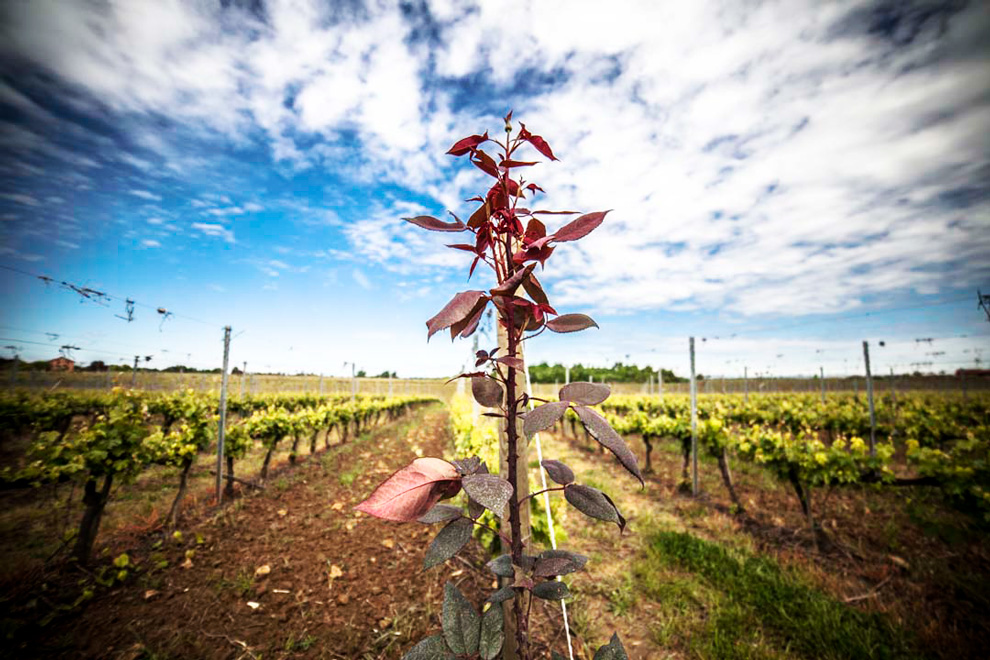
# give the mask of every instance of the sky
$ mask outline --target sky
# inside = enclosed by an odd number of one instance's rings
[[[844,1],[457,2],[70,0],[56,4],[10,0],[0,6],[0,342],[4,355],[48,360],[64,345],[77,361],[130,362],[136,354],[153,356],[148,366],[220,367],[224,325],[232,326],[231,362],[251,370],[340,374],[394,370],[401,376],[450,376],[464,365],[473,343],[426,337],[425,322],[458,291],[492,286],[488,272],[467,281],[468,256],[443,247],[451,236],[426,233],[401,220],[409,215],[470,215],[469,198],[487,189],[483,174],[444,152],[459,138],[487,130],[498,134],[507,110],[550,143],[559,161],[531,167],[531,178],[547,191],[542,209],[612,210],[603,225],[582,242],[561,245],[540,276],[557,311],[588,313],[602,326],[575,335],[543,335],[527,346],[528,360],[603,365],[624,361],[688,372],[688,336],[696,336],[698,370],[706,374],[862,374],[862,341],[870,341],[875,371],[951,371],[990,362],[990,318],[977,306],[977,290],[990,291],[990,4],[982,2]],[[72,286],[109,294],[82,296]]]

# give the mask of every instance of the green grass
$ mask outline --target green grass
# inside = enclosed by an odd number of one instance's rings
[[[882,615],[861,612],[838,601],[811,586],[770,559],[732,552],[717,544],[680,532],[658,531],[647,536],[646,553],[634,566],[633,571],[638,586],[646,596],[660,605],[662,612],[652,630],[654,641],[664,646],[673,643],[686,645],[696,655],[707,658],[797,657],[814,658],[891,658],[918,657],[903,631],[897,629]]]

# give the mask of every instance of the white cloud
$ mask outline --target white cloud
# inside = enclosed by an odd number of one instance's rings
[[[0,256],[8,257],[28,262],[36,262],[43,261],[45,258],[41,255],[25,252],[6,246],[0,246]]]
[[[15,203],[27,206],[32,206],[36,207],[41,205],[40,201],[32,195],[19,193],[0,193],[0,199],[5,199]]]
[[[235,242],[234,232],[218,224],[196,222],[191,225],[192,228],[208,236],[213,237],[223,238],[226,242],[231,243]]]
[[[218,208],[210,209],[205,213],[215,216],[220,217],[237,215],[241,215],[245,213],[245,210],[240,207],[234,206],[235,207]]]
[[[143,239],[141,242],[141,246],[144,248],[157,248],[161,247],[161,243],[157,240],[153,239]]]
[[[163,199],[161,195],[144,190],[133,189],[128,192],[132,195],[148,201],[154,201],[159,202]]]
[[[241,9],[182,2],[68,3],[56,13],[31,2],[12,5],[0,35],[7,50],[34,61],[146,128],[131,133],[136,145],[163,156],[175,172],[209,166],[202,156],[180,155],[149,119],[162,114],[192,130],[242,144],[247,134],[265,134],[274,159],[292,168],[323,166],[367,184],[395,183],[463,214],[465,197],[483,191],[484,175],[442,154],[455,138],[485,129],[497,131],[501,105],[515,103],[516,116],[547,137],[562,160],[528,172],[548,190],[550,208],[615,209],[601,229],[581,243],[560,247],[545,278],[558,304],[627,312],[646,309],[721,309],[745,315],[826,312],[855,308],[868,295],[939,291],[987,277],[989,112],[988,51],[973,46],[984,41],[990,10],[983,2],[921,26],[913,43],[893,45],[862,11],[863,3],[688,3],[628,2],[621,11],[598,1],[476,3],[430,2],[437,41],[416,40],[414,20],[387,2],[350,15],[331,4],[284,0],[267,4],[264,21]],[[440,271],[465,268],[465,256],[443,248],[444,238],[413,230],[397,219],[411,210],[384,197],[342,231],[361,258],[403,274],[426,266]],[[43,152],[91,168],[99,162],[49,143],[34,131],[0,124],[4,142],[21,153]],[[228,196],[214,195],[190,202],[216,218],[263,210],[257,201],[236,205]],[[309,224],[338,226],[343,221],[330,209],[295,208],[296,217]],[[36,104],[3,85],[2,98],[40,117]],[[198,231],[233,242],[233,233],[219,224],[195,223]],[[458,91],[434,76],[471,79]],[[141,169],[144,160],[127,154],[118,158]],[[160,200],[153,192],[131,191],[144,199]],[[904,14],[904,31],[918,17]]]
[[[364,272],[359,269],[355,268],[352,272],[352,276],[354,280],[360,287],[364,289],[369,290],[373,288],[372,284]]]

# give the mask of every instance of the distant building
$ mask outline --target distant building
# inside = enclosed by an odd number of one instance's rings
[[[957,377],[978,377],[983,378],[990,377],[990,369],[959,369],[955,372]]]
[[[59,357],[54,359],[53,359],[48,362],[50,371],[63,371],[74,372],[74,361],[65,357]]]

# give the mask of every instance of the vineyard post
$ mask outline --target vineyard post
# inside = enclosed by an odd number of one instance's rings
[[[324,378],[322,373],[321,372],[319,379],[319,395],[322,397],[324,394]]]
[[[136,381],[139,356],[135,355],[134,358],[134,363],[133,367],[132,376],[131,389],[136,389]]]
[[[820,366],[820,379],[821,401],[822,405],[824,406],[826,402],[825,389],[825,384],[823,366]]]
[[[663,387],[662,368],[657,374],[658,395],[661,399],[663,396]]]
[[[895,415],[896,415],[896,404],[897,406],[895,380],[893,367],[890,367],[890,389],[891,397]]]
[[[693,336],[689,338],[690,362],[690,381],[691,413],[691,432],[692,476],[692,492],[693,496],[698,496],[698,459],[697,446],[698,442],[697,425],[698,420],[697,411],[697,387],[695,367],[695,339]]]
[[[352,362],[351,395],[351,401],[354,402],[356,398],[357,390],[356,367],[355,363]]]
[[[391,398],[393,394],[392,372],[389,372],[388,379],[388,396]]]
[[[243,369],[240,378],[240,397],[243,398],[244,396],[245,384],[245,380],[247,376],[246,369],[246,360],[243,363]]]
[[[231,326],[224,326],[224,347],[220,397],[219,424],[218,430],[216,476],[216,501],[219,506],[222,502],[222,491],[225,429],[227,402],[228,370],[229,351],[231,332]]]
[[[870,457],[875,459],[876,453],[876,423],[873,384],[870,366],[869,349],[868,342],[864,340],[863,345],[864,357],[866,372],[867,391],[870,419]]]
[[[744,372],[743,376],[744,386],[744,402],[748,404],[748,367],[744,365]]]
[[[566,366],[565,369],[565,385],[570,383],[570,366]]]

